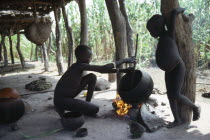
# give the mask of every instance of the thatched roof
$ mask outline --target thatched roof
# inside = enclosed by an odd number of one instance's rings
[[[0,34],[4,34],[9,35],[15,34],[18,31],[25,29],[26,27],[34,22],[38,19],[39,20],[43,20],[47,22],[50,22],[50,18],[49,16],[45,16],[47,15],[52,11],[55,9],[53,7],[57,8],[56,9],[61,7],[61,4],[62,0],[0,0]],[[71,1],[73,0],[65,0],[65,4]],[[36,16],[37,18],[34,17]]]
[[[53,4],[56,7],[60,7],[61,3],[62,0],[0,0],[0,11],[16,10],[18,11],[29,12],[33,12],[35,8],[37,13],[44,15],[47,14],[49,14],[52,10],[53,12]],[[66,4],[67,3],[73,0],[65,0]]]

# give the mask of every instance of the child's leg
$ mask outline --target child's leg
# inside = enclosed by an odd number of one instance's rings
[[[168,97],[172,113],[174,117],[174,122],[169,125],[168,127],[172,128],[173,127],[181,124],[182,123],[178,110],[178,106],[177,101],[178,103],[178,98],[180,94],[183,83],[183,76],[184,78],[185,69],[184,68],[181,72],[179,69],[179,63],[173,70],[167,73],[165,73],[165,80],[167,92]]]
[[[166,79],[166,86],[169,98],[171,99],[175,99],[176,101],[181,102],[186,105],[190,106],[193,110],[194,118],[199,118],[200,114],[199,108],[190,100],[188,98],[181,94],[181,89],[184,82],[185,72],[185,66],[182,60],[171,72],[167,73],[166,74],[165,81]]]
[[[87,75],[82,78],[80,86],[77,91],[78,94],[83,90],[86,85],[88,85],[88,90],[87,94],[86,101],[90,102],[94,91],[96,82],[97,80],[96,75],[95,75],[92,73],[91,73]]]
[[[63,98],[61,99],[57,99],[61,101],[59,102],[62,102],[62,104],[57,105],[59,109],[64,110],[76,112],[80,112],[86,115],[93,115],[97,114],[99,110],[99,106],[96,105],[90,102],[88,102],[78,99],[67,98]]]

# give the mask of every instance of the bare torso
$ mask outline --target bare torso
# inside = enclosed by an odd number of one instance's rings
[[[90,71],[94,71],[102,73],[109,73],[112,68],[113,68],[113,64],[112,63],[101,66],[86,64],[88,63],[74,63],[64,74],[60,79],[57,84],[54,93],[56,98],[69,97],[73,98],[78,95],[77,90],[78,89],[81,83],[82,78],[84,69],[85,70]]]
[[[156,55],[156,62],[159,68],[160,68],[165,71],[169,71],[173,69],[179,62],[181,60],[175,40],[168,35],[167,36],[167,31],[166,33],[160,36],[159,41],[157,46]]]

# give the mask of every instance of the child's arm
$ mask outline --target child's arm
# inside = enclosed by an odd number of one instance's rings
[[[175,34],[175,30],[176,16],[179,15],[179,14],[184,12],[185,10],[185,8],[176,8],[172,10],[170,20],[168,31],[169,35],[173,38],[176,36],[174,36]]]
[[[130,57],[128,58],[122,59],[113,63],[105,64],[107,65],[98,66],[100,65],[94,65],[84,64],[86,63],[81,64],[81,70],[94,71],[102,73],[116,73],[117,71],[116,69],[112,69],[117,67],[124,63],[135,63],[136,61],[135,57]],[[118,72],[125,72],[128,70],[121,70]]]

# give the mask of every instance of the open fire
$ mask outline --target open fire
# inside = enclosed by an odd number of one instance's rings
[[[132,105],[125,103],[124,103],[123,99],[122,101],[119,95],[120,94],[117,94],[116,96],[116,100],[115,98],[114,101],[116,104],[116,108],[117,108],[116,112],[117,114],[122,116],[127,114],[129,110],[132,106]]]
[[[113,102],[115,106],[116,110],[116,113],[121,116],[128,114],[129,110],[132,106],[131,104],[125,103],[120,97],[118,93],[116,96],[116,97]],[[142,104],[141,104],[137,106],[139,107],[137,108],[141,108]]]

